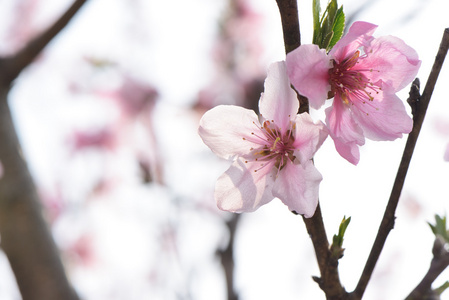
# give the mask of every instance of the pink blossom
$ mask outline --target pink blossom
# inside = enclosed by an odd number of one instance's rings
[[[114,149],[116,141],[113,132],[108,127],[103,129],[90,131],[74,131],[70,139],[71,145],[72,143],[73,150],[78,151],[82,149],[91,148],[89,147],[95,148],[110,149]]]
[[[299,105],[295,91],[291,88],[286,72],[285,62],[278,62],[270,65],[265,83],[265,90],[260,99],[259,103],[260,117],[256,115],[254,111],[231,105],[220,105],[206,112],[200,121],[199,133],[205,144],[218,156],[227,159],[234,159],[233,165],[217,180],[215,188],[215,198],[220,209],[233,212],[250,212],[269,202],[275,197],[279,198],[291,210],[310,218],[314,214],[318,201],[318,190],[322,177],[311,160],[314,154],[328,136],[323,123],[315,124],[307,113],[297,115]]]
[[[326,99],[334,97],[333,105],[326,109],[326,124],[339,154],[353,164],[357,164],[360,157],[358,146],[365,144],[365,137],[374,140],[393,140],[411,131],[413,123],[401,100],[395,94],[407,85],[415,78],[421,63],[415,50],[410,47],[398,38],[391,36],[376,38],[372,36],[377,26],[366,22],[355,22],[344,37],[338,42],[328,54],[322,49],[315,45],[302,45],[287,55],[287,69],[290,80],[299,93],[308,98],[311,106],[317,109],[323,105]]]

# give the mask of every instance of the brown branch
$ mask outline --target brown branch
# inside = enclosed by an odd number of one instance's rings
[[[280,13],[282,25],[284,42],[286,53],[288,53],[292,51],[301,45],[300,28],[299,23],[297,3],[297,0],[276,0]]]
[[[346,299],[347,294],[340,282],[338,270],[338,258],[333,256],[331,253],[321,213],[320,205],[318,204],[317,208],[313,217],[311,218],[303,218],[308,233],[312,241],[314,248],[320,271],[321,277],[313,277],[313,278],[324,292],[328,300],[337,300]]]
[[[0,226],[1,246],[7,256],[19,287],[23,300],[44,299],[66,299],[70,300],[78,298],[72,290],[66,278],[58,252],[43,217],[37,193],[35,187],[24,160],[22,154],[6,99],[8,91],[5,87],[1,90],[0,105],[0,139],[2,143],[0,150],[0,159],[4,168],[4,174],[0,181]]]
[[[0,226],[1,246],[9,261],[19,287],[23,300],[45,299],[50,300],[75,300],[79,298],[71,287],[68,281],[54,241],[43,217],[42,210],[35,186],[24,159],[7,102],[7,98],[12,82],[36,57],[47,44],[63,29],[86,0],[76,0],[72,6],[47,30],[34,39],[15,55],[0,59],[0,142],[0,159],[4,168],[4,174],[0,181]]]
[[[320,271],[321,277],[314,277],[314,279],[325,293],[327,298],[334,300],[343,299],[347,294],[340,282],[338,271],[338,259],[331,255],[329,244],[326,233],[319,203],[314,215],[310,218],[303,218],[305,224],[313,245]],[[287,54],[301,45],[300,36],[300,31],[298,15],[297,0],[276,0],[280,13],[282,25],[285,49]],[[300,104],[299,113],[308,112],[309,106],[307,98],[297,93]]]
[[[413,128],[408,137],[406,144],[389,200],[375,240],[368,258],[356,288],[351,294],[352,299],[361,299],[363,295],[387,238],[388,234],[394,226],[395,217],[395,213],[408,169],[424,118],[440,71],[449,47],[449,28],[446,28],[433,66],[424,90],[422,95],[415,101],[409,101],[413,102],[412,109],[414,110],[413,119]],[[412,85],[411,98],[417,86]]]
[[[86,1],[87,0],[75,0],[73,4],[68,9],[56,22],[40,35],[33,39],[23,48],[14,55],[13,56],[0,59],[0,84],[3,86],[7,86],[20,74],[22,70],[30,64],[37,56],[61,30],[65,28],[65,27]]]
[[[435,240],[433,248],[433,257],[428,271],[422,280],[417,286],[409,295],[405,300],[414,300],[427,299],[426,296],[430,295],[435,292],[431,288],[432,284],[435,280],[449,265],[449,252],[445,248],[445,241],[438,237]]]

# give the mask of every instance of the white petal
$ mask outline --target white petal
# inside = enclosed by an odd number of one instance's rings
[[[250,212],[254,211],[263,205],[271,201],[273,198],[271,191],[273,184],[273,177],[271,173],[254,171],[260,167],[260,163],[246,163],[241,159],[237,159],[224,174],[220,176],[216,183],[215,190],[215,197],[218,207],[223,210],[240,213],[243,212]],[[266,166],[268,171],[272,170],[272,164]]]
[[[265,83],[265,90],[261,97],[259,104],[259,108],[260,112],[265,119],[274,121],[281,130],[286,130],[290,121],[297,114],[299,107],[299,102],[295,91],[291,87],[288,77],[285,62],[281,61],[270,65]]]
[[[308,113],[303,113],[296,116],[295,122],[296,124],[295,139],[294,146],[296,150],[295,153],[300,161],[306,161],[311,159],[327,137],[328,134],[327,129],[321,121],[314,123],[312,119]]]
[[[310,160],[300,164],[296,164],[289,162],[279,174],[279,175],[275,182],[273,189],[273,195],[279,198],[282,202],[288,206],[289,210],[294,211],[299,214],[303,215],[308,218],[313,216],[317,207],[319,195],[319,184],[322,180],[322,176],[318,171]]]
[[[220,105],[206,112],[200,121],[198,132],[203,141],[214,153],[220,157],[228,159],[237,156],[248,154],[251,148],[258,148],[257,138],[250,132],[260,132],[260,127],[258,118],[254,111],[237,106],[225,105]]]

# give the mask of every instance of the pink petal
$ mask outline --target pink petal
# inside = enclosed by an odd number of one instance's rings
[[[333,106],[326,109],[326,123],[328,127],[330,136],[333,140],[337,151],[340,155],[351,163],[355,165],[359,162],[360,156],[358,147],[365,143],[364,135],[362,130],[353,118],[348,104],[344,104],[338,95],[336,95],[333,102]]]
[[[302,95],[308,98],[311,107],[316,109],[320,108],[328,97],[328,92],[330,91],[329,76],[328,72],[331,67],[331,62],[324,49],[319,49],[318,45],[302,45],[288,54],[287,55],[286,60],[287,68],[287,72],[291,82],[298,92]]]
[[[241,159],[237,159],[223,175],[218,178],[215,188],[215,198],[217,202],[217,206],[221,209],[227,211],[240,213],[243,212],[250,212],[254,211],[263,205],[269,202],[274,198],[271,192],[273,184],[273,176],[267,175],[254,171],[259,168],[259,164],[250,162],[246,163]],[[273,164],[265,166],[268,170],[272,170]]]
[[[354,22],[349,29],[347,34],[342,38],[336,44],[329,53],[329,55],[336,58],[339,63],[348,56],[353,54],[358,48],[363,47],[369,46],[369,43],[374,39],[372,35],[377,27],[378,26],[370,23],[364,22],[358,21],[360,22]]]
[[[385,37],[376,38],[371,44],[371,46],[366,48],[367,58],[359,60],[359,64],[357,68],[373,69],[373,72],[367,72],[364,74],[374,82],[381,80],[393,87],[395,92],[400,90],[409,84],[414,79],[418,72],[421,63],[415,50],[406,44],[401,39],[391,36],[383,36]]]
[[[261,114],[265,119],[274,121],[283,131],[283,134],[288,127],[290,121],[298,113],[299,103],[296,93],[291,87],[287,74],[285,62],[281,61],[282,62],[277,62],[270,65],[265,83],[265,90],[261,97],[259,104],[259,109]]]
[[[220,105],[206,112],[201,119],[198,132],[204,143],[218,156],[227,159],[237,156],[246,154],[250,152],[250,148],[255,148],[259,146],[256,142],[252,142],[254,138],[250,133],[259,131],[259,121],[256,114],[251,110],[236,106],[226,105]]]
[[[303,113],[296,116],[295,122],[296,126],[295,141],[293,145],[297,151],[295,151],[295,154],[298,158],[300,162],[310,160],[318,149],[322,145],[328,134],[327,129],[322,122],[314,123],[312,119],[308,113]]]
[[[289,162],[279,174],[279,175],[275,182],[273,189],[273,195],[279,198],[283,203],[287,205],[290,210],[309,218],[314,215],[318,203],[319,191],[319,184],[322,180],[322,176],[318,171],[310,160],[300,164],[296,164]]]
[[[381,91],[376,96],[373,101],[359,102],[354,102],[354,104],[351,108],[356,121],[362,129],[365,136],[370,139],[379,141],[382,140],[393,140],[402,137],[402,134],[411,132],[413,126],[413,122],[411,118],[407,113],[403,103],[394,93],[391,87],[384,84]]]

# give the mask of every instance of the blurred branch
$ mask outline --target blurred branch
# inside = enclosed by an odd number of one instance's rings
[[[221,259],[221,263],[223,267],[225,273],[227,289],[228,300],[238,300],[239,298],[234,288],[234,253],[233,251],[234,247],[235,235],[238,223],[240,219],[241,215],[239,214],[232,214],[232,218],[225,223],[229,231],[229,240],[228,245],[225,250],[220,251],[219,254]]]
[[[45,31],[33,39],[23,48],[14,55],[6,58],[0,58],[0,83],[3,87],[9,85],[21,72],[24,68],[28,66],[59,32],[65,28],[65,27],[86,1],[87,0],[75,0],[73,4],[68,9],[56,22]]]
[[[424,90],[422,95],[417,97],[416,93],[417,81],[413,83],[410,93],[410,97],[408,101],[411,104],[413,113],[413,128],[408,137],[404,151],[386,209],[375,240],[361,276],[355,290],[351,293],[352,299],[361,299],[363,295],[387,238],[389,232],[393,229],[395,220],[395,213],[408,169],[414,150],[434,88],[445,58],[449,48],[449,28],[446,28],[433,66]]]
[[[64,28],[86,0],[77,0],[50,28],[34,39],[15,55],[0,59],[0,142],[0,159],[4,168],[4,174],[0,181],[0,224],[1,246],[7,256],[19,287],[23,300],[45,299],[50,300],[74,300],[79,299],[67,280],[59,254],[43,216],[37,192],[23,156],[8,104],[7,98],[12,82],[36,57],[47,44]]]

